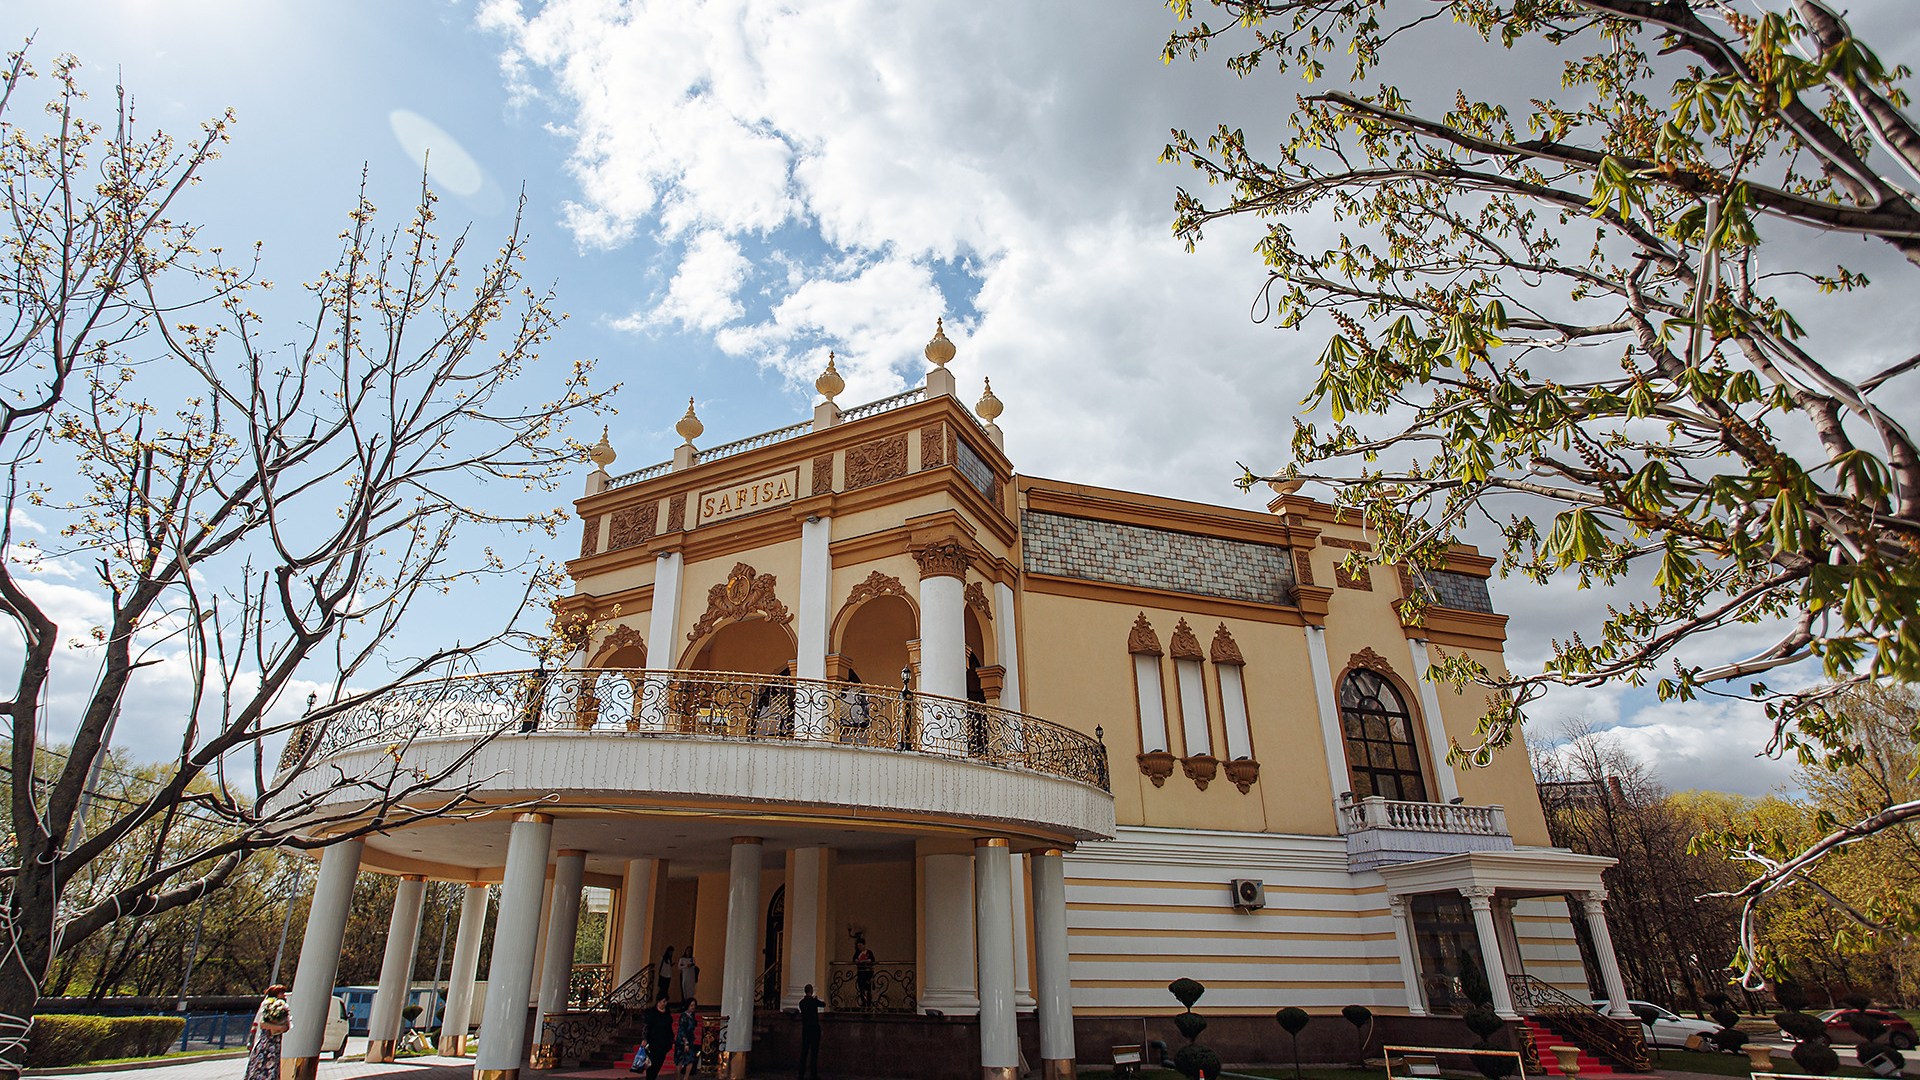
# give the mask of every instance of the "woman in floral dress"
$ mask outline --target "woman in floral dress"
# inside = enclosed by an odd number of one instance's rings
[[[276,983],[268,989],[254,1019],[251,1046],[243,1080],[279,1080],[282,1036],[289,1029],[290,1013],[285,998],[288,988]]]

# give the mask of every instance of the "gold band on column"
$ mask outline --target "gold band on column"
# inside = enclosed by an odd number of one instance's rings
[[[560,849],[555,854],[557,858],[584,856],[588,853],[584,850],[574,849]]]
[[[316,1057],[301,1057],[283,1058],[281,1064],[281,1080],[316,1080],[320,1058]]]
[[[996,1067],[983,1065],[981,1069],[982,1080],[1019,1080],[1019,1075],[1017,1067],[1009,1066],[1002,1066]]]
[[[395,1060],[395,1055],[397,1040],[370,1040],[364,1059],[367,1063],[388,1063]]]
[[[1056,848],[1046,848],[1037,852],[1037,855],[1044,857],[1063,857],[1066,853],[1064,849]]]
[[[543,813],[529,812],[516,815],[514,822],[541,823],[550,823],[554,820],[552,815]]]
[[[749,1051],[724,1051],[720,1073],[729,1080],[745,1080],[748,1074],[748,1063]]]
[[[1042,1080],[1074,1080],[1075,1075],[1075,1063],[1073,1059],[1042,1059]]]
[[[466,1035],[444,1035],[438,1040],[437,1049],[440,1056],[452,1056],[456,1057],[465,1055]]]
[[[516,1067],[505,1069],[473,1069],[474,1080],[518,1080],[520,1070]]]
[[[976,838],[975,843],[976,848],[984,847],[995,848],[1007,848],[1011,846],[1008,838],[996,837],[986,837],[984,838]]]
[[[763,838],[755,836],[736,836],[731,838],[731,843],[734,845],[746,844],[759,845],[763,843]]]

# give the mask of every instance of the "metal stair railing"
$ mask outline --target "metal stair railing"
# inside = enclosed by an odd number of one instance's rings
[[[1596,1053],[1631,1071],[1647,1071],[1652,1067],[1638,1023],[1628,1024],[1602,1015],[1587,1002],[1582,1001],[1533,976],[1515,973],[1507,978],[1515,1010],[1526,1016],[1537,1016],[1549,1025],[1563,1028],[1565,1036],[1582,1048]]]
[[[635,1014],[644,1010],[656,998],[655,965],[649,964],[633,976],[611,989],[593,1007],[543,1018],[541,1042],[548,1051],[549,1066],[575,1066],[604,1045],[611,1036]]]

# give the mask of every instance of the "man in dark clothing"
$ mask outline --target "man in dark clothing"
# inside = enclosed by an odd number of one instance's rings
[[[646,1073],[647,1080],[657,1080],[673,1041],[674,1018],[669,1011],[668,998],[661,994],[653,1007],[644,1014],[644,1037],[649,1060]]]
[[[819,1055],[822,1031],[820,1016],[823,1001],[815,995],[814,985],[808,983],[798,1004],[802,1027],[802,1037],[799,1076],[800,1080],[819,1080]]]

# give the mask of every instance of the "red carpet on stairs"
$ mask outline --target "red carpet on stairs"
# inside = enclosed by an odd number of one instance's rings
[[[1551,1048],[1557,1046],[1572,1046],[1576,1044],[1531,1018],[1521,1021],[1530,1029],[1536,1049],[1538,1072],[1550,1075],[1564,1075]],[[1578,1057],[1580,1076],[1606,1076],[1617,1075],[1612,1067],[1583,1050]]]

